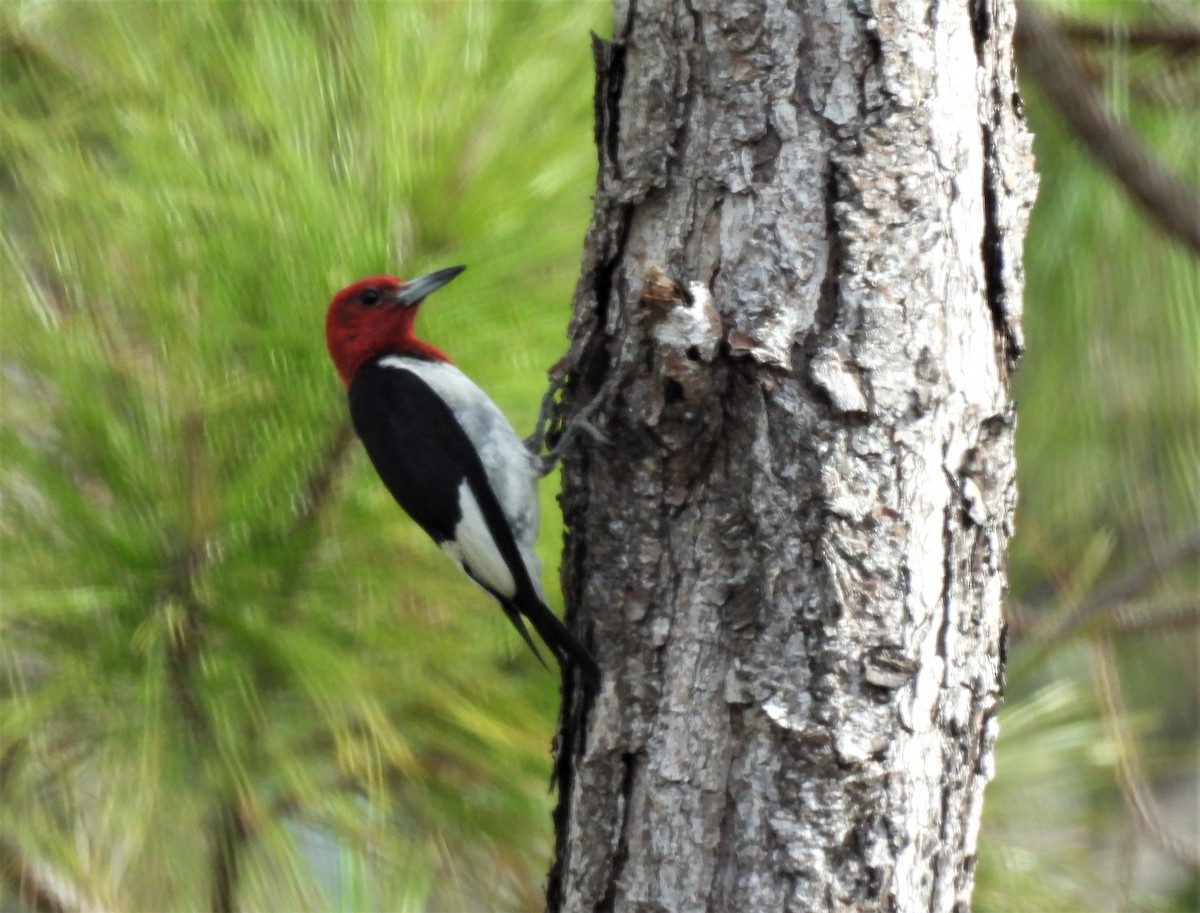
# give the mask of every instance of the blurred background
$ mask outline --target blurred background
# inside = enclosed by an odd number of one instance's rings
[[[594,177],[589,30],[611,33],[608,2],[156,3],[3,0],[0,24],[0,909],[538,910],[551,844],[549,765],[557,680],[531,659],[504,619],[399,512],[346,432],[344,399],[323,347],[323,314],[331,292],[361,275],[468,263],[468,272],[422,312],[423,330],[498,400],[519,430],[531,429],[548,368],[561,353]],[[1008,696],[979,845],[978,911],[1197,910],[1200,521],[1200,260],[1129,199],[1125,185],[1096,164],[1096,151],[1029,78],[1023,88],[1042,180],[1027,244],[1026,353],[1017,379],[1021,505],[1012,549]],[[1090,88],[1188,185],[1200,187],[1200,10],[1173,0],[1041,4],[1070,45]],[[560,531],[553,478],[543,484],[542,555],[554,590]]]

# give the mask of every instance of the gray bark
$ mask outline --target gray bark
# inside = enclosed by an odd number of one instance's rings
[[[598,186],[571,327],[572,349],[555,370],[566,383],[562,415],[589,413],[608,441],[575,445],[564,464],[562,504],[567,527],[562,579],[569,614],[600,660],[605,680],[594,696],[566,682],[558,752],[557,854],[547,890],[550,910],[951,910],[968,908],[983,787],[990,776],[1002,675],[1001,602],[1015,497],[1009,376],[1021,349],[1021,245],[1034,189],[1031,155],[1013,80],[1011,2],[896,4],[875,0],[636,0],[616,0],[616,41],[596,41]]]

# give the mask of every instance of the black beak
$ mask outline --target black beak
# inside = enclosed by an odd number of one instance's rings
[[[465,270],[465,266],[460,265],[446,268],[422,275],[406,283],[405,287],[397,292],[393,299],[396,304],[407,307],[417,304],[425,298],[445,285]]]

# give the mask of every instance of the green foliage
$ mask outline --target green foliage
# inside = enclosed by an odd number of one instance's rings
[[[602,6],[543,2],[304,4],[9,3],[0,20],[0,187],[3,191],[3,638],[0,689],[0,824],[98,898],[133,909],[200,908],[213,885],[206,844],[221,808],[233,807],[244,828],[241,894],[246,905],[265,909],[446,906],[529,907],[541,876],[548,829],[546,788],[555,696],[552,677],[524,655],[487,599],[448,574],[443,556],[405,521],[344,437],[344,401],[322,345],[324,305],[336,287],[371,272],[408,273],[468,260],[472,268],[425,311],[424,324],[523,426],[534,417],[546,367],[559,355],[591,183],[589,30],[606,11]]]
[[[556,700],[551,676],[530,659],[487,599],[448,573],[443,557],[401,516],[345,434],[343,401],[321,340],[324,305],[335,288],[368,272],[417,272],[461,261],[472,267],[423,311],[425,335],[446,345],[523,429],[534,418],[544,370],[558,356],[592,187],[591,76],[586,34],[611,16],[604,2],[159,3],[10,0],[0,11],[0,559],[0,833],[107,905],[131,909],[201,909],[219,879],[207,846],[230,808],[241,822],[239,904],[243,909],[536,909],[548,846],[548,748]],[[1128,898],[1110,835],[1126,828],[1115,781],[1125,744],[1107,728],[1092,682],[1094,659],[1082,637],[1039,649],[1040,615],[1066,612],[1194,527],[1200,504],[1200,270],[1189,254],[1157,234],[1026,87],[1043,186],[1027,245],[1027,354],[1019,375],[1021,507],[1012,557],[1013,597],[1034,618],[1014,637],[1009,699],[980,848],[978,909],[1002,912],[1112,909]],[[1196,762],[1195,638],[1149,632],[1124,641],[1121,666],[1151,776],[1177,776]],[[1174,169],[1200,187],[1195,108],[1145,105],[1137,79],[1154,65],[1126,52],[1106,72],[1109,98]],[[1176,575],[1150,594],[1159,601],[1195,599],[1196,573]],[[1072,11],[1107,23],[1137,13],[1127,4],[1083,2]],[[1175,897],[1136,897],[1137,908],[1188,910],[1188,887]],[[559,529],[547,522],[544,559],[555,567]],[[554,522],[553,486],[543,485],[543,518]]]
[[[1112,827],[1113,802],[1096,802],[1097,793],[1104,790],[1102,774],[1112,770],[1113,753],[1100,726],[1089,690],[1067,675],[1010,705],[1002,717],[1002,735],[995,760],[998,776],[986,799],[986,829],[981,838],[981,869],[977,878],[976,907],[981,910],[1014,913],[1097,909],[1097,874],[1076,861],[1090,856],[1094,834]]]
[[[976,907],[982,911],[1192,910],[1183,888],[1172,901],[1170,884],[1196,885],[1195,874],[1160,848],[1122,805],[1120,757],[1140,756],[1150,783],[1165,788],[1195,780],[1200,714],[1195,595],[1200,589],[1195,558],[1155,573],[1148,568],[1198,532],[1200,502],[1200,266],[1194,254],[1158,230],[1047,107],[1035,84],[1022,85],[1042,182],[1026,246],[1026,329],[1029,346],[1016,380],[1020,504],[1011,556],[1012,636],[1008,707],[1002,715],[996,778],[985,803]],[[1200,188],[1196,59],[1118,44],[1090,47],[1088,61],[1108,102],[1162,161],[1194,188]],[[1089,641],[1098,635],[1119,638],[1119,690],[1130,707],[1127,731],[1105,706],[1100,653]],[[1149,5],[1089,2],[1049,4],[1050,11],[1111,26],[1133,26]],[[1089,603],[1097,608],[1071,637],[1048,643],[1044,639],[1066,615]],[[1192,810],[1167,817],[1166,829],[1193,845],[1199,822]],[[1132,578],[1145,584],[1104,605],[1118,583]],[[1161,803],[1166,811],[1189,801],[1186,793]],[[1161,875],[1144,876],[1153,864]]]

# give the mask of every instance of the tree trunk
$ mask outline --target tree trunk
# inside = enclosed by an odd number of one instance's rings
[[[589,413],[607,441],[582,440],[564,463],[562,504],[567,527],[562,579],[569,612],[605,670],[597,695],[565,688],[558,757],[557,855],[547,891],[550,910],[951,910],[968,908],[983,788],[990,775],[1003,668],[1001,606],[1015,497],[1009,376],[1020,351],[1021,245],[1035,182],[1013,74],[1011,0],[916,5],[865,1],[616,0],[616,41],[596,41],[598,189],[571,326],[572,348],[556,370],[566,383],[562,414]]]

